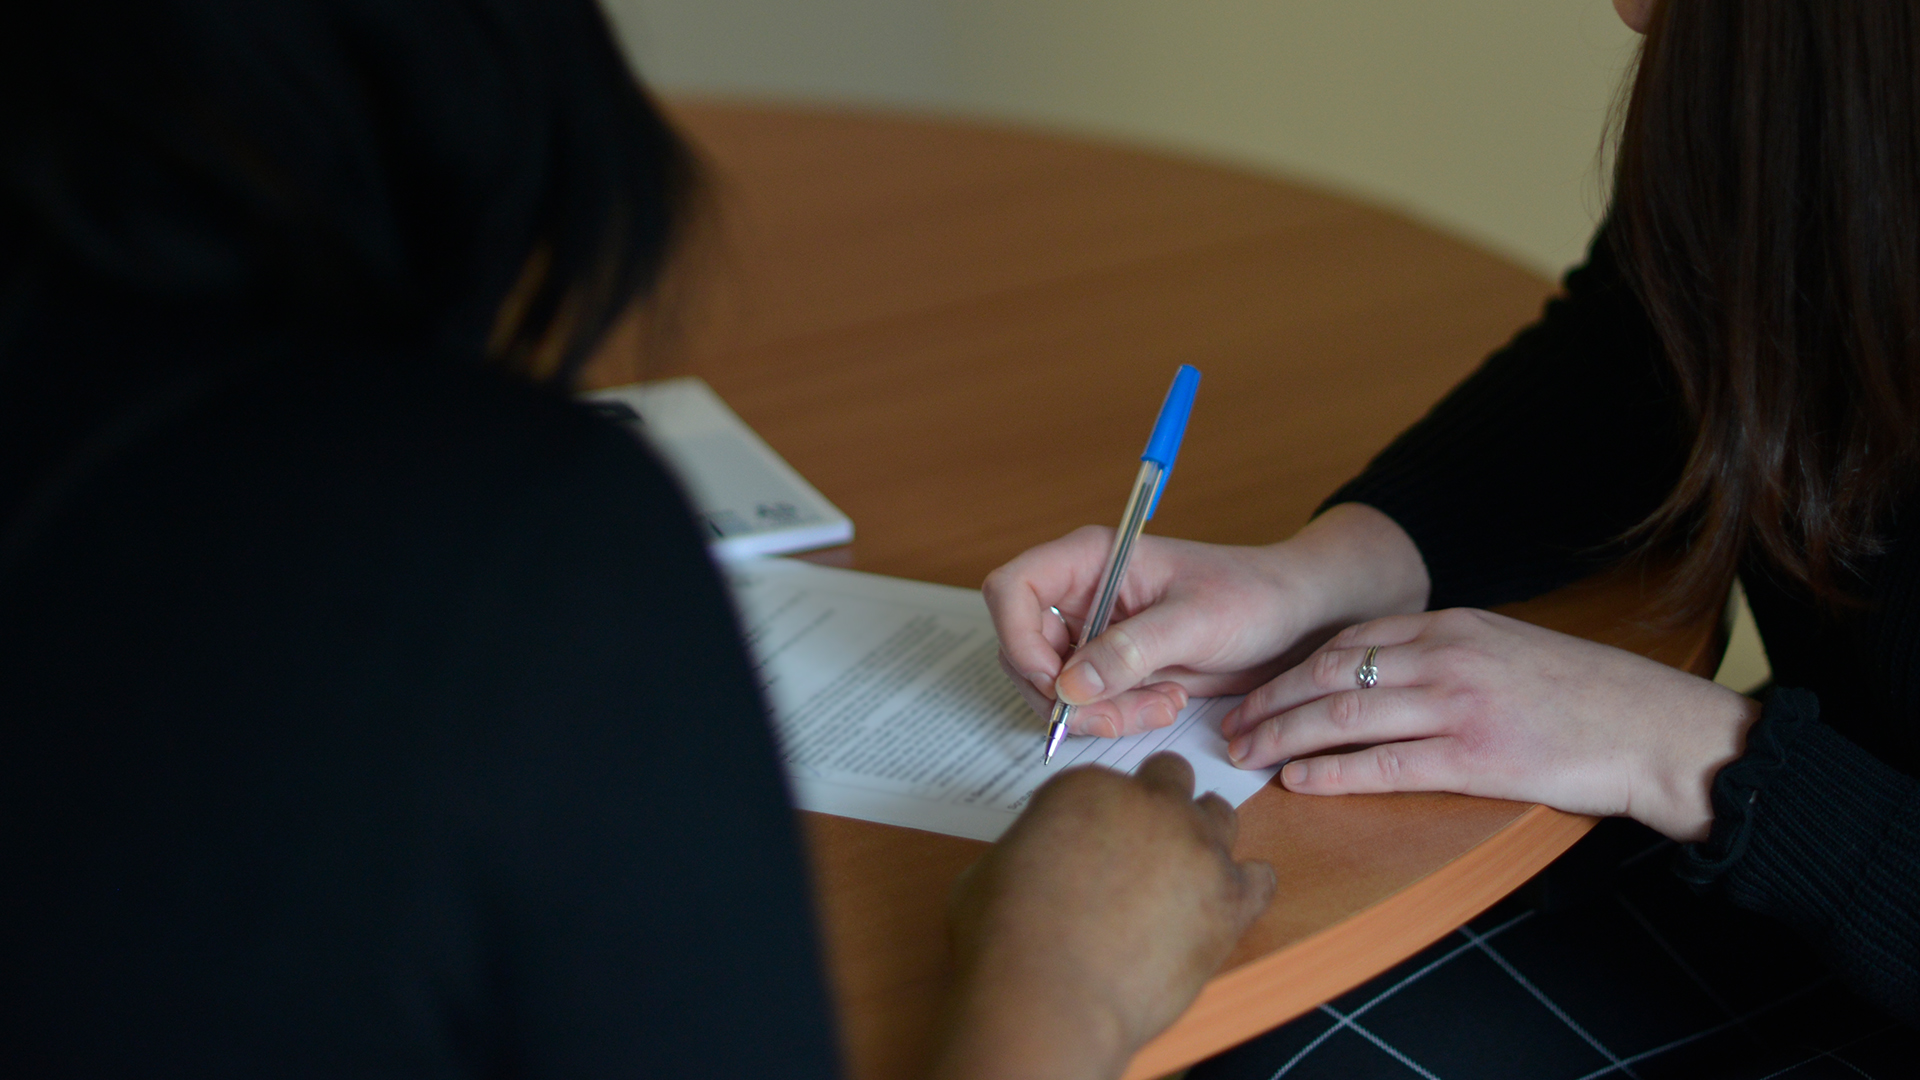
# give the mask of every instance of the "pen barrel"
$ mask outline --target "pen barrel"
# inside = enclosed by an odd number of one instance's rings
[[[1119,527],[1113,539],[1095,597],[1095,603],[1083,628],[1078,645],[1082,646],[1105,631],[1110,622],[1136,542],[1142,531],[1164,471],[1160,463],[1143,459]]]

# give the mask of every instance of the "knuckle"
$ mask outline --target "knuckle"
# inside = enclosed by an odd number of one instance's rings
[[[1464,750],[1472,754],[1479,754],[1494,748],[1500,741],[1496,726],[1486,722],[1487,712],[1485,702],[1476,695],[1467,694],[1453,704],[1453,717],[1449,732]]]
[[[1250,734],[1252,751],[1263,755],[1277,750],[1282,742],[1277,718],[1269,718],[1253,728]]]
[[[1320,758],[1310,767],[1309,776],[1318,786],[1338,787],[1346,777],[1342,761],[1337,757]]]
[[[1239,708],[1243,717],[1252,717],[1265,716],[1269,711],[1269,705],[1275,692],[1270,682],[1257,687],[1248,693]]]
[[[1122,671],[1131,674],[1144,673],[1147,669],[1145,665],[1145,650],[1138,631],[1127,625],[1123,624],[1108,631],[1109,650]]]
[[[1498,617],[1482,609],[1470,608],[1455,608],[1446,613],[1450,618],[1450,627],[1454,632],[1462,634],[1480,634],[1496,625]]]
[[[1049,786],[1053,789],[1055,799],[1062,800],[1096,814],[1101,812],[1099,808],[1125,796],[1125,792],[1117,789],[1123,785],[1115,783],[1120,779],[1108,770],[1092,767],[1077,767],[1061,773]]]
[[[1457,686],[1451,694],[1454,715],[1458,718],[1473,720],[1486,715],[1493,708],[1493,702],[1484,685],[1477,681],[1464,681],[1461,685]]]
[[[1430,655],[1448,680],[1457,684],[1471,684],[1477,681],[1488,658],[1483,650],[1471,644],[1456,641],[1435,645]]]
[[[1111,531],[1108,527],[1095,525],[1085,525],[1074,530],[1061,539],[1075,545],[1085,545],[1104,546],[1111,535]]]
[[[1360,726],[1366,706],[1364,697],[1356,692],[1343,692],[1329,696],[1327,700],[1327,713],[1329,721],[1337,730],[1349,730]]]
[[[1374,764],[1382,782],[1389,786],[1397,786],[1406,779],[1406,762],[1402,755],[1391,744],[1374,748]]]
[[[1340,685],[1339,680],[1340,675],[1345,669],[1344,659],[1341,654],[1331,649],[1321,651],[1314,657],[1311,677],[1315,685],[1324,688],[1330,688]]]
[[[1451,681],[1457,680],[1471,663],[1473,651],[1458,643],[1452,641],[1435,644],[1426,651],[1427,657],[1440,676]]]

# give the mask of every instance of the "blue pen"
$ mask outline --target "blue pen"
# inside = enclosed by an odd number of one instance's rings
[[[1092,609],[1083,627],[1076,651],[1107,629],[1136,542],[1146,523],[1153,515],[1175,462],[1202,374],[1189,364],[1180,366],[1161,409],[1145,451],[1141,456],[1141,466],[1109,553]],[[1043,762],[1048,765],[1067,734],[1069,719],[1075,708],[1057,699],[1049,719]]]

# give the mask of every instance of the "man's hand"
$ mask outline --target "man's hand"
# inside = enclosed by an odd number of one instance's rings
[[[960,881],[953,903],[954,943],[959,979],[949,1013],[948,1041],[936,1077],[1049,1078],[1116,1077],[1136,1050],[1178,1016],[1272,898],[1276,877],[1266,863],[1235,863],[1230,850],[1237,831],[1237,813],[1215,794],[1193,800],[1193,771],[1182,758],[1164,753],[1149,759],[1132,778],[1094,767],[1068,770],[1042,788],[1012,830]]]

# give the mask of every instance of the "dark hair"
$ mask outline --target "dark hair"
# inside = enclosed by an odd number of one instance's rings
[[[1691,452],[1676,488],[1638,532],[1647,541],[1681,541],[1687,550],[1674,597],[1689,614],[1717,607],[1742,560],[1752,560],[1830,609],[1858,603],[1858,570],[1879,551],[1895,501],[1908,492],[1920,461],[1920,56],[1914,4],[1882,0],[1664,0],[1654,8],[1629,102],[1618,156],[1611,240],[1665,347],[1694,425]]]
[[[628,302],[655,283],[693,178],[689,155],[627,69],[593,0],[77,0],[21,6],[0,35],[0,343],[0,365],[26,363],[23,328],[51,308],[85,302],[108,319],[127,311],[162,313],[172,326],[211,327],[251,349],[347,347],[495,362],[538,378],[567,379]]]

